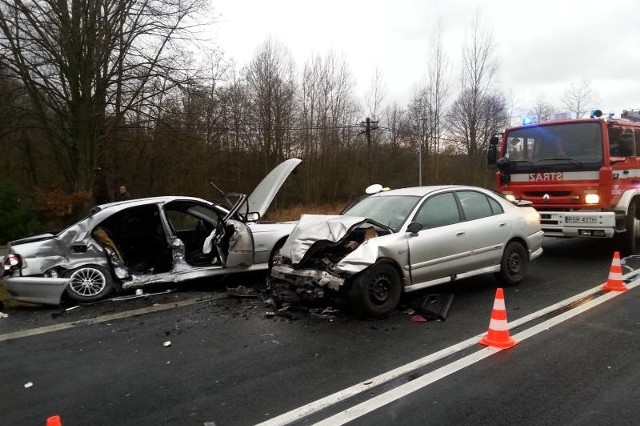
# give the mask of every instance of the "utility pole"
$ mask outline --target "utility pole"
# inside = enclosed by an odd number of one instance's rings
[[[367,141],[368,157],[368,180],[371,185],[372,181],[372,165],[373,161],[371,145],[371,130],[377,129],[378,121],[373,121],[367,117],[365,121],[360,123],[361,127],[363,124],[365,127],[364,133],[365,133]]]

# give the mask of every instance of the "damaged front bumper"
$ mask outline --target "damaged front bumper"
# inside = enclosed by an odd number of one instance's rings
[[[337,276],[325,271],[314,269],[295,269],[289,266],[280,264],[275,264],[271,271],[271,279],[287,283],[296,287],[302,288],[312,286],[317,286],[330,289],[335,291],[339,291],[345,283],[345,278]]]

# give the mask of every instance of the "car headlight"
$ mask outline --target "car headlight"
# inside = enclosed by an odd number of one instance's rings
[[[503,194],[506,199],[511,202],[512,202],[516,201],[517,198],[516,197],[512,192],[508,191],[504,191]]]
[[[585,193],[585,203],[588,204],[598,204],[600,200],[599,195],[600,194],[594,193]]]

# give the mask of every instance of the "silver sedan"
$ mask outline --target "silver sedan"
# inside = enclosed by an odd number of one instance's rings
[[[403,293],[486,273],[494,273],[504,285],[514,285],[525,277],[529,263],[541,255],[543,235],[538,212],[528,205],[514,205],[497,193],[474,186],[433,186],[386,190],[378,185],[370,187],[372,194],[355,202],[340,215],[303,215],[280,251],[270,274],[270,287],[275,290],[283,287],[296,292],[301,298],[318,298],[332,292],[343,292],[349,297],[357,313],[378,317],[390,314],[397,306]]]
[[[64,294],[77,302],[91,302],[107,297],[115,290],[139,288],[149,284],[163,282],[181,282],[185,280],[246,271],[267,270],[274,255],[295,226],[293,222],[263,223],[259,221],[286,179],[302,160],[289,159],[277,166],[256,188],[250,196],[242,194],[225,194],[226,204],[218,204],[197,198],[181,196],[170,196],[136,199],[96,206],[87,217],[61,232],[44,234],[10,242],[3,263],[5,288],[15,300],[47,304],[60,304]]]

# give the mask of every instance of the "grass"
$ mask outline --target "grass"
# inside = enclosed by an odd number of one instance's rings
[[[18,303],[12,299],[11,298],[8,293],[4,288],[4,284],[0,279],[0,302],[2,302],[2,305],[8,308],[15,307]]]

